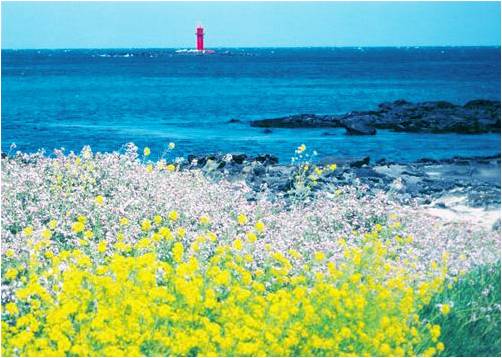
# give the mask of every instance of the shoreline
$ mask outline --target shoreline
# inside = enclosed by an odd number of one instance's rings
[[[410,162],[389,161],[384,159],[373,161],[368,157],[337,157],[331,156],[320,158],[318,162],[308,162],[293,164],[282,164],[277,157],[270,154],[251,156],[240,153],[218,153],[201,156],[189,155],[181,161],[163,161],[167,164],[174,164],[177,171],[188,171],[199,170],[207,178],[214,181],[224,180],[233,183],[241,183],[249,189],[247,200],[252,203],[265,195],[270,201],[283,200],[290,204],[298,192],[298,185],[308,186],[304,199],[313,200],[315,196],[339,188],[365,185],[368,189],[365,195],[375,196],[382,192],[392,200],[407,207],[415,207],[427,214],[453,221],[458,219],[495,230],[500,229],[501,183],[501,155],[466,157],[456,156],[452,158],[438,160],[425,158]],[[2,152],[2,160],[15,160],[20,157],[22,162],[29,164],[32,159],[41,156],[23,153],[9,156]],[[328,170],[333,164],[337,164],[335,170]],[[102,157],[111,153],[100,153]],[[301,175],[301,184],[297,179]],[[154,164],[159,162],[147,161]]]

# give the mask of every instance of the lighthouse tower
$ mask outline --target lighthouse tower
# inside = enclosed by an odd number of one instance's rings
[[[202,26],[200,24],[196,29],[196,47],[197,51],[199,51],[203,52],[204,50],[204,30]]]

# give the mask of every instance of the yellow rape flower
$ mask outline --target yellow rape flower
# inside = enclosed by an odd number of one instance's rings
[[[168,144],[168,148],[171,150],[173,150],[175,147],[175,143],[171,142]]]
[[[160,225],[162,221],[162,217],[159,215],[155,215],[153,220],[156,225]]]
[[[104,199],[102,195],[97,195],[95,199],[96,204],[100,206],[103,205],[104,201]]]
[[[450,305],[448,304],[441,304],[439,310],[440,308],[440,312],[444,315],[447,315],[450,311]]]
[[[144,147],[144,148],[143,152],[144,156],[149,156],[151,153],[151,151],[149,147]]]
[[[175,221],[178,219],[179,215],[177,211],[172,210],[172,211],[169,212],[168,216],[170,220]]]
[[[30,226],[28,226],[23,229],[23,233],[26,237],[30,237],[33,233],[33,228]]]
[[[177,228],[176,233],[180,238],[183,238],[186,234],[186,229],[182,227],[178,227],[180,228]]]
[[[122,217],[122,219],[121,217],[119,221],[120,225],[124,226],[127,225],[128,225],[129,221],[126,217]]]
[[[256,231],[259,233],[263,233],[265,230],[265,224],[260,220],[256,222],[255,227]]]
[[[236,239],[233,243],[233,247],[237,250],[239,251],[242,250],[243,246],[243,244],[241,240],[240,239]]]
[[[238,224],[241,225],[245,225],[247,223],[248,219],[246,216],[247,215],[242,214],[238,214],[237,219]]]
[[[176,165],[170,164],[166,166],[166,169],[170,172],[171,172],[175,171],[176,167],[174,166]]]
[[[44,229],[41,234],[41,236],[42,238],[47,240],[51,238],[52,236],[52,232],[48,229]]]
[[[102,253],[106,251],[107,246],[105,241],[101,241],[97,246],[97,248],[98,252]]]
[[[51,220],[48,225],[51,230],[54,230],[57,226],[57,221],[55,220]]]
[[[210,220],[208,216],[204,215],[202,215],[199,219],[199,223],[203,225],[208,225],[210,222]]]
[[[85,216],[81,215],[79,217],[78,215],[77,221],[83,223],[81,224],[85,224],[87,222],[87,218]]]
[[[252,232],[247,232],[246,235],[247,238],[250,243],[252,243],[256,242],[257,238],[256,234],[255,234]]]
[[[141,227],[143,231],[149,231],[151,228],[151,221],[147,219],[144,219],[141,224]]]
[[[72,224],[72,231],[77,234],[83,231],[85,227],[85,226],[82,222],[78,221]]]
[[[16,304],[11,302],[7,304],[6,303],[5,310],[11,315],[15,315],[19,313],[19,310]]]
[[[180,242],[176,242],[173,246],[172,251],[172,253],[174,261],[179,263],[182,261],[183,251],[184,250],[183,246]]]
[[[325,258],[325,254],[322,252],[321,251],[317,251],[314,255],[314,259],[319,262],[324,260]]]
[[[5,274],[5,278],[9,280],[12,280],[16,278],[17,277],[18,271],[14,268],[10,268],[6,270]]]

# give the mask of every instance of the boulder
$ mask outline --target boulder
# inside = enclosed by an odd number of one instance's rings
[[[369,165],[370,160],[370,156],[360,157],[346,157],[328,156],[324,156],[319,161],[320,166],[326,166],[332,164],[336,164],[340,168],[348,167],[349,168],[359,168],[365,165]]]
[[[346,130],[346,135],[376,135],[376,129],[370,124],[371,122],[365,117],[353,117],[348,120],[344,120],[342,123]]]

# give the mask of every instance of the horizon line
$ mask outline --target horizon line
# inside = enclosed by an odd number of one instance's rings
[[[292,49],[309,48],[313,49],[320,48],[470,48],[474,47],[491,48],[501,48],[500,44],[495,45],[362,45],[344,45],[340,46],[336,45],[331,46],[327,45],[323,46],[281,46],[283,45],[275,46],[214,46],[206,48],[204,50],[215,49],[273,49],[277,48],[284,49]],[[139,49],[163,49],[168,50],[191,49],[195,49],[191,47],[139,47],[134,46],[130,47],[47,47],[31,48],[27,47],[13,48],[15,47],[7,48],[1,48],[1,50],[10,50],[14,51],[25,50],[91,50],[96,49],[115,50],[126,49],[130,50]]]

